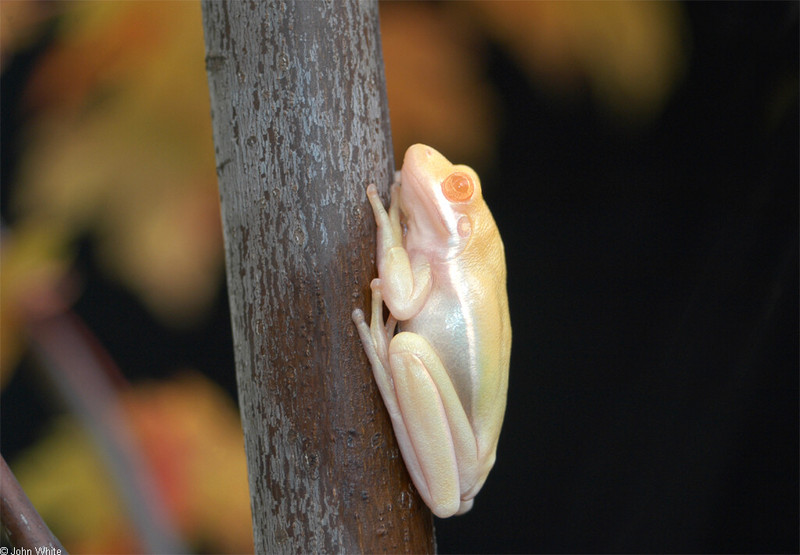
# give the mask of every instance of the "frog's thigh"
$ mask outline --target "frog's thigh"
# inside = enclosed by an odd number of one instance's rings
[[[417,356],[433,381],[447,417],[450,435],[455,452],[462,496],[472,491],[476,493],[479,488],[474,489],[482,470],[478,462],[478,454],[476,435],[453,384],[452,379],[447,372],[438,356],[425,338],[419,335],[407,332],[396,337],[403,337],[404,348]]]
[[[437,516],[446,517],[455,514],[460,508],[460,485],[456,453],[447,412],[434,377],[446,374],[438,357],[428,342],[421,336],[406,331],[394,337],[389,347],[389,357],[394,387],[404,423],[409,433],[411,452],[403,454],[406,459],[415,459],[411,464],[406,460],[410,470],[416,465],[422,476],[413,476],[422,496]]]

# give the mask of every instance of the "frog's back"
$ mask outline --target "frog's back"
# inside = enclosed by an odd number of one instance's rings
[[[463,281],[467,284],[464,293],[474,322],[476,353],[476,366],[481,372],[479,387],[472,388],[472,402],[473,422],[482,424],[488,428],[474,430],[479,442],[479,449],[483,452],[490,450],[494,453],[503,418],[490,416],[505,413],[511,344],[511,330],[506,280],[506,267],[503,243],[489,214],[489,220],[495,233],[484,233],[481,241],[471,241],[464,253],[465,264],[472,266],[465,276],[471,276]]]

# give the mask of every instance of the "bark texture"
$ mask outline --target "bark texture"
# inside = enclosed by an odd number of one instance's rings
[[[228,282],[239,394],[247,454],[256,551],[260,553],[299,552],[433,552],[432,518],[410,483],[382,403],[350,317],[353,307],[368,308],[370,279],[374,277],[374,223],[364,190],[369,182],[377,183],[385,198],[394,171],[376,2],[353,0],[330,2],[206,1],[202,3],[216,153],[225,239]]]
[[[21,553],[32,553],[47,547],[52,554],[58,552],[63,555],[67,555],[66,551],[41,518],[8,466],[4,458],[0,455],[0,527],[10,543]]]

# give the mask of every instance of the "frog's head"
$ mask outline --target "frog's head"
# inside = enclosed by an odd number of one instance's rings
[[[468,166],[451,164],[444,156],[429,146],[417,144],[410,147],[406,152],[402,169],[400,193],[400,204],[409,233],[426,242],[446,243],[448,248],[463,247],[475,230],[475,226],[481,224],[481,215],[486,208],[482,198],[480,181],[476,173]]]

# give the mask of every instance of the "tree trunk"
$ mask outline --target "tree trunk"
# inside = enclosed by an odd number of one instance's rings
[[[256,551],[260,553],[295,552],[429,552],[434,550],[432,518],[411,484],[350,315],[354,307],[368,307],[370,279],[374,277],[374,224],[365,193],[366,185],[374,181],[385,195],[394,173],[376,1],[340,0],[333,2],[204,1],[202,5],[227,265],[227,273],[240,404],[247,454]]]

